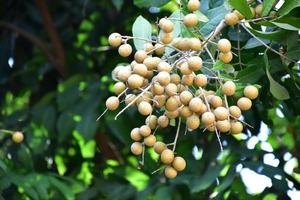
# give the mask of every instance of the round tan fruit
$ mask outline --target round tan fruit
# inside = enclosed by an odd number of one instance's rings
[[[145,116],[151,114],[152,110],[152,106],[150,105],[151,104],[145,101],[143,101],[138,105],[138,109],[139,113]]]
[[[223,105],[223,101],[222,101],[221,97],[217,96],[212,96],[214,97],[211,97],[210,101],[209,101],[211,105],[215,108],[219,107]]]
[[[247,97],[252,100],[256,98],[257,98],[258,94],[259,93],[257,88],[255,86],[249,85],[251,86],[246,86],[244,89],[244,96]]]
[[[183,75],[182,77],[182,81],[181,81],[183,85],[188,86],[189,86],[193,85],[194,77],[196,77],[192,74],[188,74],[190,75]]]
[[[109,97],[106,101],[106,108],[111,111],[112,111],[116,110],[119,106],[119,102],[120,103],[118,98],[114,96]]]
[[[241,115],[241,111],[239,107],[237,106],[230,106],[229,109],[230,115],[231,115],[236,118],[238,119]]]
[[[154,146],[154,150],[157,154],[161,154],[167,147],[165,143],[159,141],[155,143]]]
[[[171,33],[161,33],[160,37],[161,41],[165,44],[170,44],[172,42],[173,38],[173,34]]]
[[[174,159],[173,163],[172,164],[173,168],[177,171],[183,171],[185,169],[186,165],[186,161],[184,160],[185,159],[179,156],[176,156]]]
[[[233,26],[237,24],[239,20],[238,16],[234,13],[229,13],[225,15],[225,23],[230,26]]]
[[[199,0],[189,0],[187,6],[189,11],[192,12],[199,10],[200,6],[201,5]]]
[[[159,20],[159,26],[165,33],[169,33],[173,31],[174,27],[174,25],[172,21],[168,19],[164,18],[163,18]]]
[[[124,57],[128,57],[132,52],[132,48],[131,45],[127,44],[124,44],[120,46],[118,50],[120,56]]]
[[[157,70],[160,71],[165,71],[169,73],[172,71],[172,68],[170,64],[164,61],[160,62],[157,66]]]
[[[126,67],[121,67],[116,74],[117,79],[119,79],[121,81],[126,82],[131,74],[131,69],[130,69]]]
[[[226,53],[231,51],[231,44],[229,40],[227,39],[223,39],[225,38],[221,39],[218,41],[218,42],[217,46],[219,50],[223,53]]]
[[[173,83],[177,85],[180,83],[181,79],[181,77],[177,74],[171,74],[171,83]]]
[[[135,53],[134,58],[137,63],[144,63],[142,62],[146,59],[147,55],[146,51],[142,50],[139,50]]]
[[[166,150],[162,151],[160,158],[161,162],[165,164],[171,164],[173,162],[174,158],[174,152],[169,149],[164,149]]]
[[[147,67],[143,64],[135,64],[133,68],[133,73],[137,74],[143,77],[147,76],[148,71]]]
[[[157,75],[157,82],[161,84],[159,85],[165,86],[169,84],[171,80],[170,74],[168,72],[162,71],[161,73],[160,71]]]
[[[251,108],[252,104],[251,100],[249,98],[245,97],[241,97],[237,102],[238,107],[243,111],[249,110]]]
[[[122,38],[120,34],[118,33],[113,33],[109,36],[108,40],[109,44],[113,47],[117,47],[121,45],[122,41]]]
[[[134,142],[131,146],[131,152],[135,155],[141,155],[143,150],[143,145],[139,142]]]
[[[155,129],[157,126],[157,116],[153,115],[151,115],[147,117],[145,121],[146,125],[150,127],[150,129]]]
[[[122,93],[126,88],[126,85],[122,82],[118,82],[116,83],[115,84],[113,90],[116,95],[118,95]]]
[[[137,142],[141,141],[142,137],[140,133],[139,132],[139,128],[136,128],[132,129],[132,130],[130,134],[131,139]]]
[[[222,62],[228,64],[226,63],[230,63],[233,58],[232,52],[230,51],[231,52],[223,53],[222,52],[219,54],[219,58]]]
[[[179,113],[181,114],[179,115],[183,117],[186,118],[190,117],[193,113],[189,108],[188,106],[183,106],[185,107],[180,108]]]
[[[158,55],[159,56],[164,54],[165,50],[165,45],[158,43],[156,44],[155,45],[155,51],[156,55]]]
[[[198,18],[197,15],[193,13],[190,13],[185,16],[183,21],[186,26],[189,27],[193,27],[197,25],[199,21],[198,22]]]
[[[172,167],[171,166],[167,166],[164,171],[165,176],[170,179],[174,179],[177,175],[177,171]]]
[[[173,83],[169,83],[165,88],[165,91],[168,96],[173,96],[177,94],[177,89],[178,91],[177,85]]]
[[[151,134],[151,130],[149,126],[145,125],[141,126],[139,129],[139,133],[141,136],[146,137],[150,135]]]
[[[139,76],[141,75],[135,74],[131,74],[133,75],[130,75],[127,81],[128,85],[131,89],[137,89],[141,87],[142,87],[144,81],[143,77]]]
[[[169,118],[168,117],[163,115],[164,116],[161,116],[159,117],[157,122],[160,127],[162,128],[166,128],[169,124]]]
[[[12,134],[12,138],[13,142],[17,143],[21,143],[24,139],[24,136],[22,132],[18,131],[17,131]]]
[[[207,77],[203,74],[197,74],[195,78],[194,79],[194,84],[199,87],[203,87],[207,85]]]
[[[145,138],[144,139],[144,144],[149,147],[152,147],[156,142],[156,137],[154,135],[150,135]]]
[[[154,49],[154,47],[152,43],[145,43],[144,45],[144,49],[146,53],[152,54]]]
[[[196,51],[200,51],[202,49],[202,45],[201,41],[197,38],[190,38],[188,42],[189,42],[189,46],[191,50]]]
[[[224,107],[218,107],[214,110],[214,114],[217,120],[224,120],[228,118],[229,116],[229,111]]]
[[[191,56],[193,57],[188,58],[188,60],[187,60],[189,68],[193,71],[197,71],[201,69],[202,65],[202,59],[200,57],[196,56]]]
[[[226,96],[230,96],[234,95],[234,94],[236,90],[236,86],[234,82],[232,81],[227,81],[223,84],[222,89],[223,92]]]
[[[178,103],[176,98],[174,97],[169,97],[166,102],[165,107],[167,111],[172,111],[170,112],[177,110],[178,106]]]
[[[239,20],[243,20],[245,18],[238,10],[234,10],[233,13],[237,15],[239,19]]]
[[[210,125],[214,123],[215,121],[215,115],[211,112],[204,112],[201,117],[201,121],[206,125]]]
[[[237,121],[235,122],[231,122],[231,127],[230,132],[233,134],[238,134],[242,132],[243,130],[243,126],[241,122]]]
[[[199,112],[201,109],[203,103],[201,99],[199,97],[195,97],[191,99],[189,103],[189,107],[191,111],[195,112]]]
[[[227,120],[223,120],[221,121],[217,121],[216,125],[217,129],[221,132],[226,132],[230,131],[231,125],[230,127],[230,122]]]
[[[200,120],[198,115],[193,115],[189,117],[188,117],[186,121],[186,124],[188,128],[193,130],[197,129],[200,125]]]

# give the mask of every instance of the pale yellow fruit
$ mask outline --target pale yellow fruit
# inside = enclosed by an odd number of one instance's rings
[[[137,74],[143,77],[144,77],[146,76],[148,72],[147,67],[143,64],[137,64],[135,65],[134,65],[133,69],[133,73]]]
[[[196,51],[200,51],[202,49],[202,45],[201,41],[197,38],[190,38],[189,41],[189,46],[191,50]]]
[[[219,50],[223,53],[226,53],[231,51],[231,44],[229,40],[224,38],[222,40],[221,38],[218,42],[217,46]]]
[[[178,103],[175,97],[171,96],[173,97],[169,97],[166,102],[165,107],[167,111],[172,111],[170,112],[177,110],[178,106]]]
[[[237,102],[238,107],[243,111],[249,110],[251,108],[252,104],[251,100],[249,98],[245,97],[241,97]]]
[[[164,116],[160,116],[157,121],[158,125],[162,128],[166,128],[169,124],[169,118],[168,117],[163,115]]]
[[[121,45],[122,41],[122,38],[120,34],[118,33],[114,33],[110,34],[110,35],[108,39],[109,44],[113,47],[117,47]]]
[[[170,179],[174,179],[177,175],[177,171],[172,167],[171,166],[167,166],[164,171],[165,176]]]
[[[201,5],[199,0],[189,0],[187,6],[189,11],[192,12],[199,10],[200,6]]]
[[[172,42],[173,38],[173,34],[171,33],[161,33],[160,35],[160,39],[162,43],[166,44],[170,44]]]
[[[231,122],[231,129],[230,130],[231,134],[238,134],[242,132],[243,130],[243,126],[241,122],[237,121],[235,122]]]
[[[109,97],[106,101],[106,108],[111,111],[112,111],[116,110],[119,106],[120,103],[118,98],[114,96]]]
[[[172,83],[170,83],[165,87],[165,91],[168,96],[173,96],[177,94],[177,89],[178,89],[176,84]]]
[[[156,55],[158,55],[159,56],[164,54],[165,50],[165,45],[158,43],[156,44],[155,45],[155,51]]]
[[[161,73],[160,71],[157,75],[157,82],[161,84],[159,85],[165,86],[169,84],[171,80],[170,74],[168,72],[162,71]]]
[[[141,136],[146,137],[150,135],[151,134],[151,130],[149,126],[145,125],[141,126],[139,129],[139,133]]]
[[[207,77],[203,74],[197,74],[195,78],[194,79],[194,84],[199,87],[203,87],[207,85]]]
[[[258,94],[259,94],[258,90],[255,86],[249,85],[250,86],[246,86],[244,89],[244,96],[252,100],[257,98]]]
[[[139,75],[135,74],[131,74],[133,75],[130,75],[127,81],[128,85],[131,89],[136,89],[140,88],[143,84],[144,78]]]
[[[224,120],[228,118],[229,116],[229,111],[224,107],[218,107],[214,110],[214,114],[217,120]]]
[[[239,118],[241,115],[241,111],[239,107],[237,106],[230,106],[229,109],[230,115],[231,115],[236,118]]]
[[[219,107],[223,105],[223,101],[222,101],[221,97],[217,96],[213,96],[210,100],[209,103],[215,108]]]
[[[189,117],[188,117],[186,121],[186,124],[188,128],[193,130],[198,128],[200,125],[200,119],[198,115],[193,115]]]
[[[201,121],[206,125],[210,125],[214,123],[215,121],[215,115],[211,112],[204,112],[201,117]]]
[[[150,135],[145,138],[144,139],[144,144],[149,147],[152,147],[156,142],[156,137],[154,135]]]
[[[180,100],[182,104],[187,105],[188,105],[190,101],[193,97],[193,94],[191,92],[187,91],[184,91],[180,93]]]
[[[130,134],[131,139],[137,142],[141,141],[142,137],[140,133],[139,132],[139,128],[136,128],[132,129],[132,130]]]
[[[115,83],[115,84],[113,88],[114,93],[117,95],[121,94],[126,88],[126,85],[122,82],[119,82]]]
[[[155,129],[157,126],[157,116],[153,115],[151,115],[147,117],[145,121],[146,125],[150,127],[151,129]]]
[[[236,90],[236,86],[234,82],[232,81],[227,81],[222,85],[222,89],[223,93],[227,96],[231,96],[234,95]]]
[[[183,171],[185,169],[186,165],[186,161],[184,160],[185,159],[179,156],[177,156],[173,159],[175,160],[173,161],[172,165],[176,171]]]
[[[185,16],[183,21],[186,26],[189,27],[193,27],[197,25],[199,21],[198,18],[198,16],[197,15],[193,13],[190,13]]]
[[[237,24],[239,20],[239,17],[234,13],[229,13],[225,15],[225,23],[230,26],[233,26]]]
[[[190,86],[193,85],[194,79],[195,76],[192,74],[188,74],[190,75],[183,75],[182,78],[181,83],[186,86]]]
[[[185,118],[190,117],[193,113],[189,108],[188,106],[183,106],[185,107],[180,108],[179,113],[181,114],[179,115]]]
[[[203,104],[202,100],[198,97],[195,97],[191,99],[189,103],[189,107],[191,111],[195,112],[199,112],[200,111]]]
[[[227,120],[223,120],[221,121],[217,121],[216,126],[217,129],[221,132],[226,132],[230,131],[231,125],[230,127],[230,122]]]
[[[159,20],[159,26],[165,33],[169,33],[173,31],[174,27],[174,25],[172,21],[168,19],[164,18],[163,18]]]
[[[145,101],[142,101],[138,106],[138,110],[140,114],[146,116],[144,115],[148,115],[152,113],[152,106],[150,105],[151,104]]]
[[[200,57],[196,56],[191,56],[193,57],[188,58],[188,60],[187,60],[189,68],[193,71],[197,71],[201,69],[202,65],[202,59]]]
[[[170,64],[164,61],[163,61],[159,63],[157,67],[157,70],[160,71],[165,71],[169,73],[171,72],[172,68]]]
[[[146,59],[147,55],[146,51],[142,50],[139,50],[135,53],[134,58],[137,63],[144,63],[142,62]]]
[[[157,154],[161,154],[167,147],[165,143],[159,141],[155,143],[154,146],[154,150]]]
[[[166,150],[162,151],[160,158],[161,162],[165,164],[171,164],[173,162],[174,158],[174,152],[169,149],[164,149]]]
[[[17,143],[21,143],[24,139],[24,136],[22,132],[18,131],[17,131],[12,134],[12,138],[13,142]]]
[[[230,51],[226,53],[224,53],[220,52],[219,57],[219,58],[222,62],[228,64],[226,63],[230,63],[233,58],[232,52]]]
[[[131,146],[131,152],[135,155],[141,155],[143,150],[143,145],[139,142],[134,142]]]
[[[124,44],[120,46],[118,50],[120,56],[124,57],[128,57],[132,52],[132,48],[131,45],[127,44]]]

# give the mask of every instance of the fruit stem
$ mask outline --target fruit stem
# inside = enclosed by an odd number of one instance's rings
[[[107,107],[104,112],[96,119],[96,121],[100,120],[103,115],[108,111]]]
[[[4,129],[0,129],[0,133],[1,132],[5,134],[11,134],[11,135],[15,132],[13,131],[12,131]]]
[[[179,117],[179,119],[176,133],[175,138],[173,143],[174,145],[173,146],[173,150],[172,151],[174,152],[176,148],[176,144],[178,139],[180,129],[181,121],[181,117]]]
[[[229,116],[240,122],[246,125],[247,126],[248,126],[253,129],[254,127],[244,121],[237,118],[232,115]]]
[[[220,136],[216,128],[215,127],[215,131],[217,138],[220,148],[221,152],[223,152],[223,147],[221,141]]]

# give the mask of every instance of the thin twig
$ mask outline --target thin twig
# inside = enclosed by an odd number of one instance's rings
[[[173,144],[175,144],[173,146],[173,150],[172,151],[174,152],[176,148],[176,144],[178,139],[180,129],[181,121],[181,117],[179,117],[178,125],[177,130]]]

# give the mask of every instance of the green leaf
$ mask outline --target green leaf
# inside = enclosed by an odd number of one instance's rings
[[[70,198],[70,200],[75,198],[75,196],[72,191],[72,189],[68,186],[70,185],[68,185],[63,182],[59,180],[54,177],[49,176],[49,180],[52,185],[58,189],[65,198],[65,199],[69,200]]]
[[[248,28],[255,36],[266,39],[278,41],[282,41],[284,38],[288,37],[289,33],[288,31],[284,30],[280,30],[269,32],[264,32],[249,28]]]
[[[171,200],[172,198],[171,193],[172,195],[172,191],[169,187],[163,186],[164,187],[160,187],[156,192],[155,195],[155,199],[160,200]]]
[[[262,16],[264,16],[268,15],[273,6],[273,4],[277,1],[275,0],[264,0],[263,3],[263,7]]]
[[[292,10],[297,7],[300,7],[300,1],[296,0],[286,0],[283,5],[278,11],[278,14],[282,16],[287,14]]]
[[[206,15],[205,16],[202,12],[198,11],[193,12],[198,16],[198,20],[201,22],[208,22],[209,20]]]
[[[163,6],[165,4],[169,2],[169,0],[134,0],[134,4],[140,8],[144,7],[148,7],[152,6],[157,7]]]
[[[252,13],[249,6],[248,5],[247,1],[245,0],[229,0],[230,5],[237,10],[243,15],[245,16],[245,18],[249,19],[253,17],[252,14]]]
[[[263,45],[260,41],[255,38],[250,38],[247,42],[243,48],[245,49],[249,49],[261,46],[263,46]],[[265,39],[261,39],[264,43],[269,44],[270,42],[270,41]]]
[[[290,24],[286,23],[273,22],[273,24],[274,24],[279,27],[286,30],[297,31],[300,29]]]
[[[113,5],[115,6],[118,11],[120,11],[124,3],[124,0],[112,0]]]
[[[271,93],[276,99],[281,100],[285,100],[290,98],[289,94],[286,88],[284,87],[274,80],[269,71],[269,64],[267,54],[266,52],[264,56],[264,61],[265,61],[267,77],[268,77],[270,84],[270,91]]]
[[[299,17],[289,16],[286,16],[279,18],[276,20],[272,22],[283,23],[288,24],[299,29],[300,29],[300,19]]]
[[[151,25],[144,17],[140,15],[135,21],[132,28],[133,37],[136,37],[146,39],[151,39],[152,29]],[[138,50],[142,50],[144,49],[144,45],[146,42],[146,41],[139,39],[133,39],[135,47]]]

